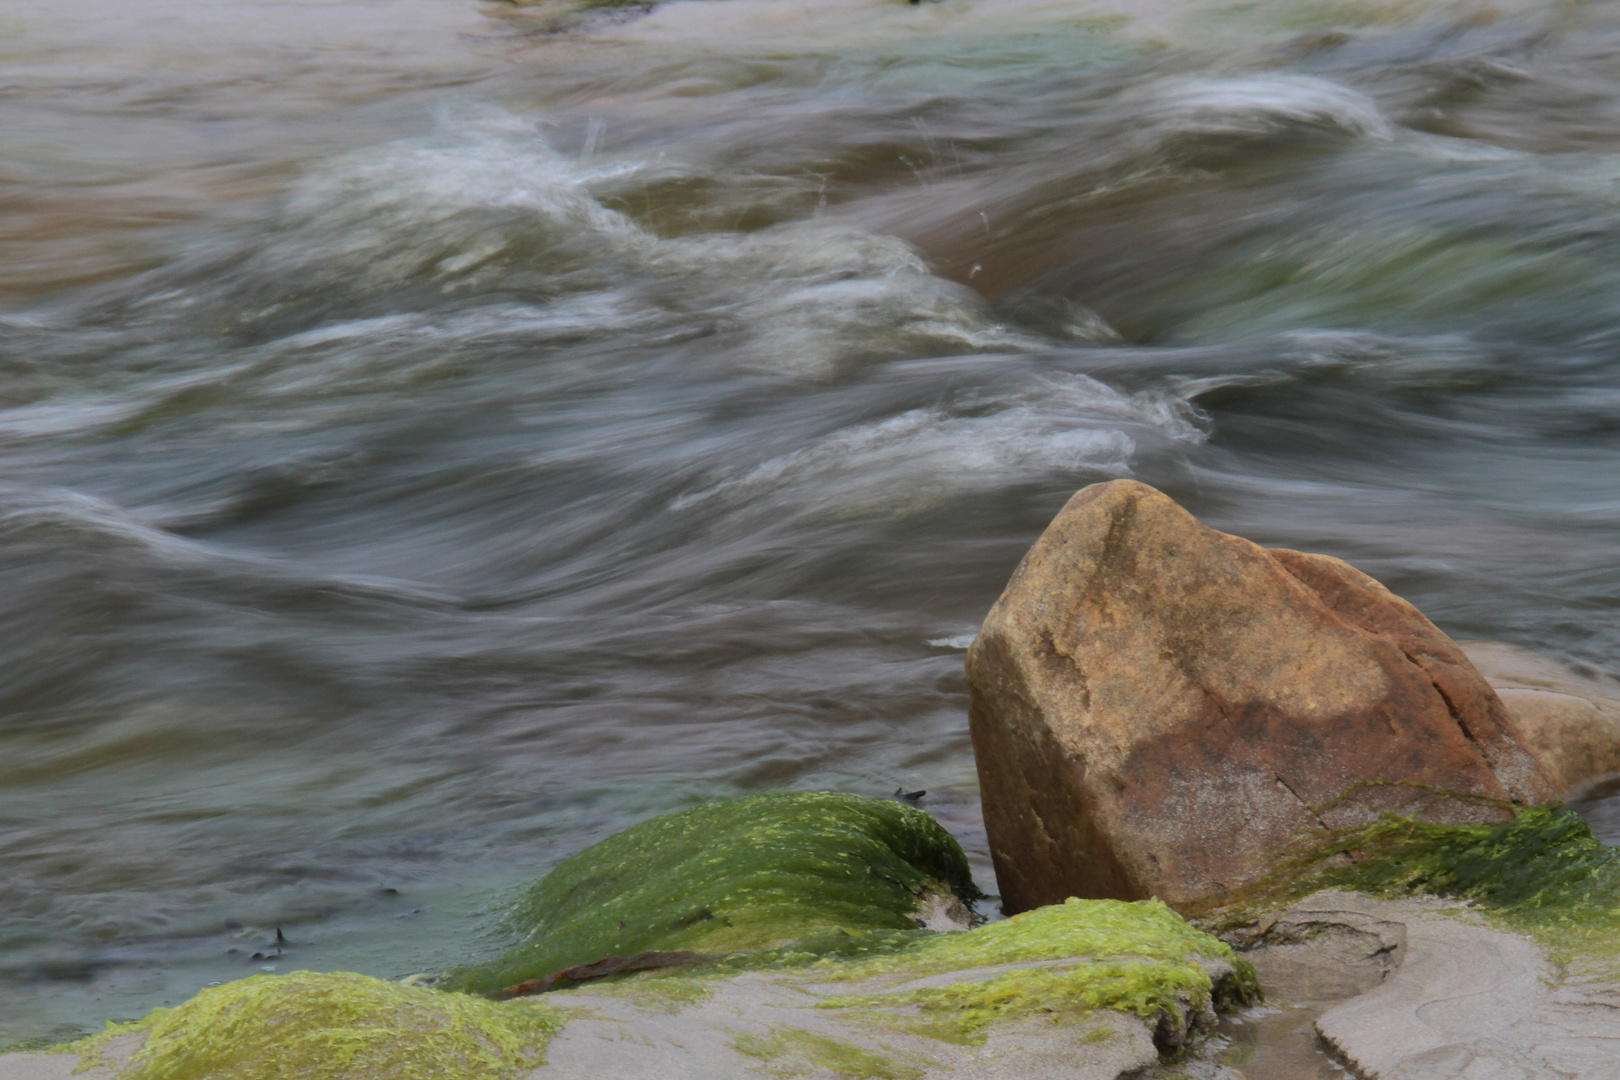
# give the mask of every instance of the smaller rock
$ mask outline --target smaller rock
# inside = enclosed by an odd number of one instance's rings
[[[1463,643],[1464,652],[1497,693],[1535,751],[1560,794],[1569,794],[1596,780],[1620,772],[1620,679],[1579,674],[1550,658],[1515,645],[1495,642]]]

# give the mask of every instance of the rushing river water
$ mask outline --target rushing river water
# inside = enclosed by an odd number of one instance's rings
[[[556,34],[557,8],[479,7],[468,0],[10,0],[0,18],[0,1043],[94,1027],[262,969],[434,970],[485,945],[486,916],[514,886],[628,822],[710,798],[778,788],[921,789],[991,883],[966,729],[961,649],[1021,554],[1073,489],[1124,474],[1161,486],[1219,529],[1350,559],[1460,637],[1510,640],[1595,669],[1620,669],[1620,4],[1481,6],[1339,0],[1126,4],[1049,0],[695,0],[611,11]]]

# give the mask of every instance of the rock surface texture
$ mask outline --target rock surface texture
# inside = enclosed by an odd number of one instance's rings
[[[980,1046],[955,1045],[896,1030],[878,1030],[817,1006],[830,993],[849,993],[848,985],[822,986],[756,972],[722,984],[705,1000],[666,1010],[651,1009],[631,996],[603,997],[582,989],[559,996],[562,1004],[591,1009],[590,1016],[573,1021],[551,1045],[547,1063],[529,1080],[762,1080],[774,1076],[826,1077],[867,1076],[912,1080],[1111,1080],[1139,1075],[1159,1062],[1151,1025],[1136,1017],[1114,1012],[1099,1013],[1088,1022],[1062,1027],[1039,1021],[995,1033]]]
[[[1602,988],[1562,982],[1532,940],[1469,920],[1468,912],[1431,901],[1381,901],[1351,893],[1322,893],[1297,904],[1289,914],[1344,933],[1322,933],[1324,967],[1338,966],[1344,940],[1376,932],[1400,946],[1380,958],[1392,969],[1373,989],[1329,1007],[1316,1021],[1316,1030],[1356,1075],[1381,1080],[1523,1080],[1579,1077],[1583,1080],[1620,1080],[1620,1010]],[[1250,953],[1262,972],[1269,963],[1265,955]]]
[[[994,1034],[980,1046],[955,1045],[916,1035],[871,1029],[818,1006],[828,989],[846,993],[850,986],[822,987],[764,974],[746,974],[715,986],[707,996],[693,1001],[661,999],[657,993],[599,993],[583,989],[558,992],[557,1003],[580,1012],[550,1044],[545,1066],[512,1075],[511,1080],[766,1080],[787,1075],[822,1080],[859,1076],[903,1080],[1115,1080],[1137,1077],[1160,1061],[1151,1023],[1134,1016],[1105,1010],[1084,1023],[1062,1026],[1038,1021]],[[0,1080],[127,1080],[121,1069],[93,1064],[79,1072],[81,1057],[71,1053],[0,1054]],[[354,1071],[347,1080],[397,1080],[392,1074]],[[450,1080],[486,1080],[480,1074],[435,1074]]]
[[[971,726],[988,829],[1005,907],[1014,912],[1072,897],[1160,898],[1172,904],[1249,883],[1261,875],[1285,846],[1314,827],[1354,824],[1382,808],[1408,809],[1419,784],[1527,805],[1551,797],[1552,784],[1498,698],[1460,650],[1410,605],[1339,559],[1263,547],[1203,526],[1166,496],[1141,483],[1122,480],[1087,487],[1073,497],[1022,561],[967,655]],[[1449,820],[1494,820],[1502,810],[1450,801],[1434,812]]]
[[[1620,682],[1606,676],[1582,675],[1541,654],[1506,643],[1478,642],[1462,645],[1469,658],[1496,691],[1540,758],[1556,789],[1563,794],[1599,778],[1620,773]]]

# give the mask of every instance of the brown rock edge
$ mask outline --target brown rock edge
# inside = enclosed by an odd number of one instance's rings
[[[1341,560],[1257,545],[1203,526],[1169,498],[1140,482],[1118,480],[1085,488],[1071,499],[1021,562],[967,655],[971,728],[988,831],[1005,908],[1010,913],[1076,896],[1137,899],[1155,895],[1173,904],[1253,882],[1281,850],[1314,828],[1355,824],[1383,809],[1412,809],[1414,795],[1438,788],[1521,805],[1544,801],[1555,789],[1503,704],[1458,647],[1410,605]],[[1437,821],[1499,820],[1506,809],[1449,801],[1423,812]]]
[[[689,966],[715,959],[713,955],[686,950],[641,952],[629,957],[612,956],[567,968],[547,976],[517,983],[487,995],[494,1000],[501,1000],[547,992],[571,984],[622,974]]]

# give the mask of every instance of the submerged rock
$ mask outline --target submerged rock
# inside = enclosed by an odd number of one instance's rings
[[[1454,644],[1411,606],[1339,559],[1260,547],[1203,526],[1164,495],[1141,483],[1122,480],[1090,486],[1073,497],[1022,561],[967,655],[971,725],[990,840],[1006,909],[1017,911],[1073,895],[1128,898],[1159,896],[1174,905],[1257,880],[1301,833],[1350,825],[1396,808],[1441,820],[1482,821],[1507,817],[1506,805],[1540,802],[1553,786],[1495,694]],[[1421,804],[1435,788],[1480,797]]]
[[[444,988],[494,994],[533,981],[533,989],[553,989],[557,973],[617,957],[629,961],[645,953],[695,953],[676,962],[783,946],[823,934],[819,947],[839,948],[847,939],[824,936],[846,931],[912,931],[922,925],[967,927],[970,905],[980,896],[960,846],[927,812],[896,801],[825,792],[774,794],[704,805],[637,824],[568,859],[537,883],[507,916],[507,926],[521,938],[508,952],[486,963],[456,969],[441,984]]]

